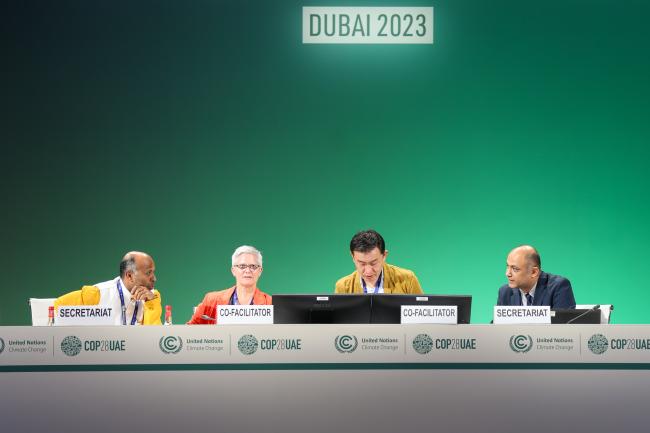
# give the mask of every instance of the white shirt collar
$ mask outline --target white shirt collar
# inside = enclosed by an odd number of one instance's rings
[[[131,300],[131,292],[127,289],[125,284],[123,280],[122,280],[120,276],[118,276],[115,280],[116,288],[117,290],[118,285],[118,281],[120,285],[121,285],[124,297],[125,303],[126,304],[128,304]]]
[[[371,293],[384,293],[384,289],[383,268],[378,279],[375,287],[367,288],[366,282],[365,281],[361,275],[360,276],[361,283],[362,287],[364,290],[364,292]]]
[[[522,301],[522,305],[528,305],[526,299],[526,294],[523,290],[519,289],[520,291]],[[537,282],[536,282],[532,289],[528,292],[534,300],[536,287],[537,286]]]

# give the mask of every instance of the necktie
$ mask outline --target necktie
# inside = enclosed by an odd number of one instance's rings
[[[533,298],[529,293],[525,295],[526,297],[528,307],[533,305]]]

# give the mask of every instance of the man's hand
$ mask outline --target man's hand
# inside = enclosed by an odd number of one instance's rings
[[[138,300],[149,301],[155,299],[156,295],[150,290],[147,287],[143,286],[137,286],[135,287],[134,287],[131,294],[133,299]]]

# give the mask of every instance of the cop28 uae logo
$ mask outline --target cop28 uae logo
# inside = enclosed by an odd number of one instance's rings
[[[0,354],[4,351],[5,345],[4,339],[0,338]]]
[[[82,342],[78,337],[74,336],[67,336],[62,340],[61,344],[61,348],[62,352],[68,356],[74,356],[78,355],[81,351],[82,347]]]
[[[510,339],[510,348],[515,352],[521,353],[525,353],[531,350],[533,345],[533,341],[531,335],[513,335]]]
[[[433,346],[433,341],[431,337],[427,334],[418,334],[413,340],[412,345],[414,350],[418,353],[423,355],[428,353],[432,350]]]
[[[355,351],[358,345],[358,341],[355,336],[347,335],[344,335],[335,337],[335,349],[341,353],[350,353]]]
[[[607,350],[609,345],[608,340],[604,335],[600,334],[596,334],[589,338],[587,343],[589,350],[593,353],[598,355],[602,354]]]
[[[159,342],[159,346],[161,351],[166,354],[174,354],[179,353],[183,346],[182,338],[177,336],[162,336]]]
[[[247,334],[240,337],[238,341],[238,348],[242,354],[248,355],[252,355],[257,351],[259,343],[257,339],[253,335]]]

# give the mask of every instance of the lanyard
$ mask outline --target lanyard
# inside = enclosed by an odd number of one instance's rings
[[[240,305],[237,294],[237,290],[235,286],[235,289],[231,298],[230,305]],[[249,305],[253,305],[253,296]]]
[[[377,284],[372,293],[379,293],[379,289],[383,288],[383,269],[378,280]],[[361,281],[363,289],[365,294],[369,293],[369,292],[364,279],[361,276]]]
[[[124,297],[122,287],[119,279],[117,282],[117,286],[120,297],[121,304],[122,318],[122,325],[126,325],[126,309]],[[135,325],[137,319],[138,305],[138,301],[135,301],[134,313],[131,321],[131,325]]]

